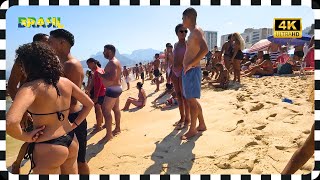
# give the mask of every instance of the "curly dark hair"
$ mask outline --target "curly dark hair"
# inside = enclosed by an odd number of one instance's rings
[[[63,74],[63,69],[58,58],[55,53],[55,52],[50,46],[45,43],[39,42],[32,42],[34,43],[29,43],[21,45],[16,51],[16,61],[21,64],[27,76],[26,82],[30,82],[35,80],[42,79],[46,83],[55,87],[59,96],[61,95],[57,87],[57,83]]]

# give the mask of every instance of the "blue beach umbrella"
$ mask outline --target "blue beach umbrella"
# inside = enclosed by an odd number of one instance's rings
[[[275,38],[271,35],[267,37],[269,38],[266,38],[271,42],[281,45],[289,45],[287,44],[291,45],[298,46],[303,46],[303,45],[311,40],[311,36],[306,34],[303,34],[301,38]]]

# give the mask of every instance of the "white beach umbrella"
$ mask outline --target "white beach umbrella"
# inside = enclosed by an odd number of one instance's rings
[[[266,39],[263,39],[253,45],[251,48],[249,48],[248,52],[253,53],[251,52],[263,51],[267,51],[268,48],[271,43],[270,41]]]

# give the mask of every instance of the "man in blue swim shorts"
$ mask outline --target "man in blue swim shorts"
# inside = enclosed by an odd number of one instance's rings
[[[186,50],[183,61],[182,87],[183,94],[190,108],[191,119],[191,123],[189,131],[181,137],[182,141],[188,139],[196,135],[200,131],[204,131],[207,129],[204,120],[201,106],[197,99],[200,99],[201,91],[201,82],[202,74],[200,66],[200,62],[203,57],[208,53],[208,48],[204,36],[203,30],[198,26],[196,24],[197,13],[195,9],[191,8],[187,8],[183,13],[183,26],[189,29],[190,33],[189,37],[188,37]],[[197,117],[199,120],[199,125],[196,129],[196,125]]]

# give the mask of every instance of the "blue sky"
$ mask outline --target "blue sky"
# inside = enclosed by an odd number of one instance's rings
[[[61,22],[67,30],[74,34],[75,38],[75,45],[71,51],[74,56],[81,60],[86,59],[100,51],[102,51],[105,44],[114,44],[121,54],[126,53],[130,54],[134,50],[139,49],[152,48],[158,50],[163,50],[167,42],[175,43],[177,40],[174,29],[177,24],[182,22],[182,13],[187,7],[160,6],[156,7],[111,6],[103,7],[69,7],[71,6],[63,7],[25,7],[22,6],[18,7],[11,7],[7,12],[7,68],[11,68],[15,55],[15,51],[19,45],[26,43],[31,42],[33,35],[40,32],[48,34],[54,28],[18,28],[18,17],[61,17]],[[245,28],[257,28],[268,27],[272,28],[273,24],[273,18],[278,17],[295,17],[302,18],[303,28],[311,25],[314,21],[312,9],[305,7],[273,7],[269,6],[255,7],[246,6],[240,7],[227,7],[195,6],[198,13],[198,25],[204,30],[218,31],[218,47],[220,44],[220,36],[226,34],[234,32],[243,32]]]

